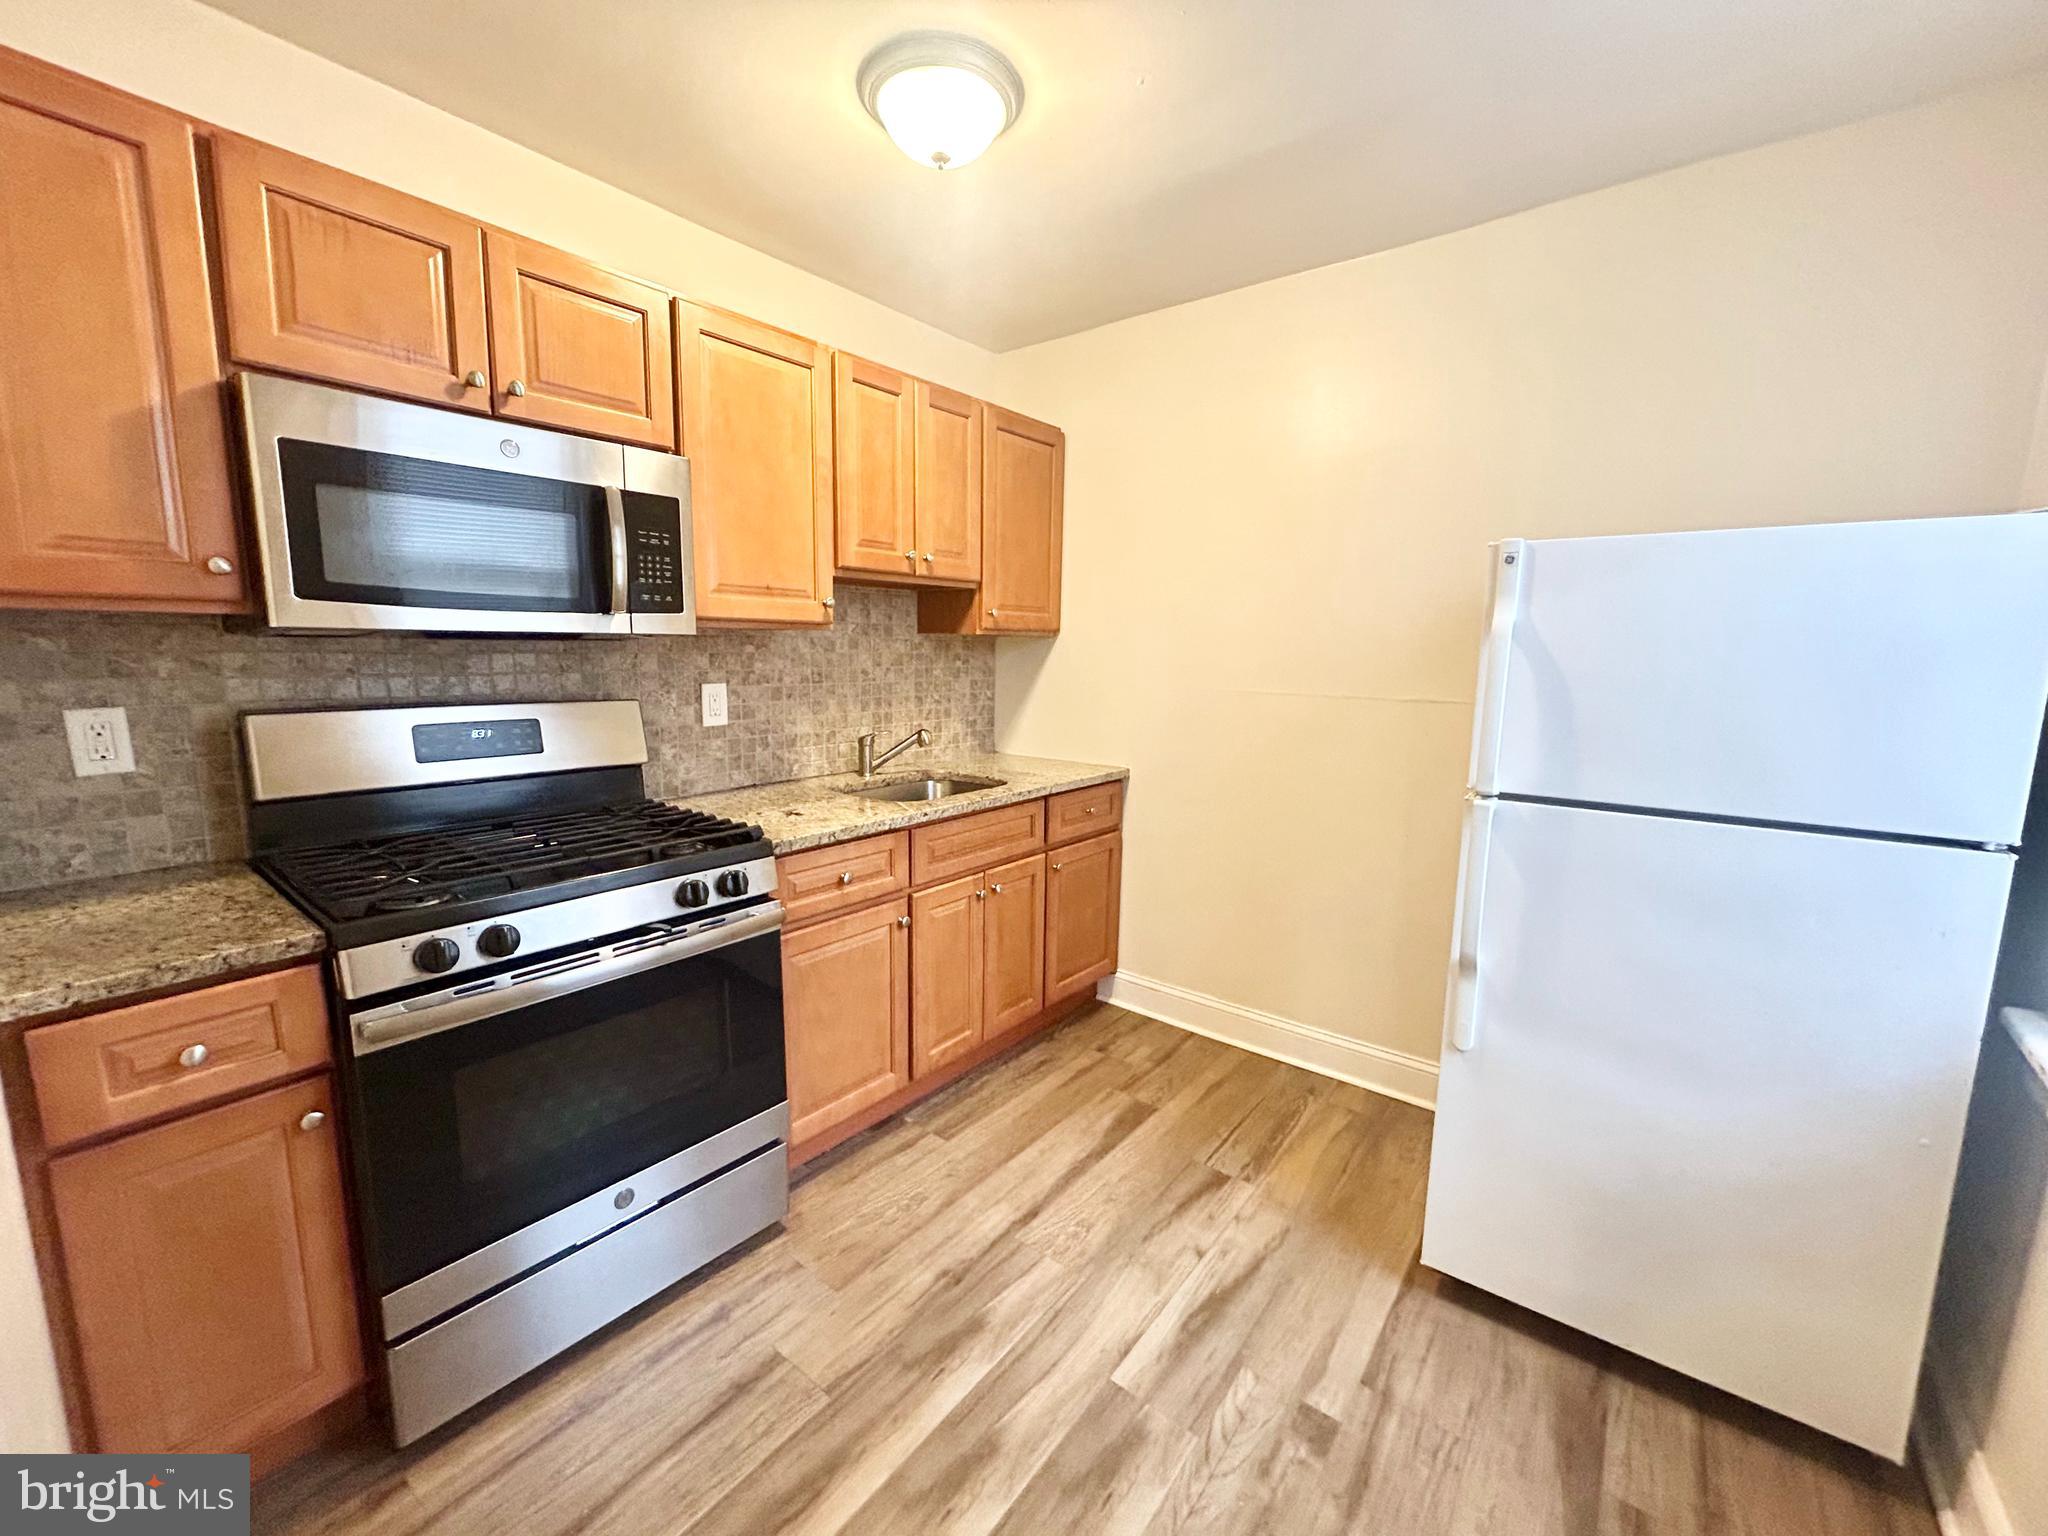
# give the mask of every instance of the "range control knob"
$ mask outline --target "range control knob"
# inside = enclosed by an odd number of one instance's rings
[[[421,971],[433,974],[446,972],[456,965],[460,958],[460,949],[453,940],[438,937],[423,941],[412,950],[413,964]]]
[[[701,879],[692,878],[682,882],[676,893],[676,900],[679,906],[686,908],[700,907],[706,904],[710,897],[710,890],[706,882]]]
[[[721,896],[736,897],[746,894],[749,888],[748,875],[744,870],[732,869],[720,873],[716,878],[716,890]]]
[[[508,924],[494,924],[485,928],[478,936],[476,943],[478,951],[487,957],[498,958],[508,957],[518,950],[522,936],[517,928]]]

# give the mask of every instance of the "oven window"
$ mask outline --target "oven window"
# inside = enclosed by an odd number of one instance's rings
[[[283,438],[279,445],[294,590],[305,598],[419,607],[560,612],[605,612],[609,603],[609,526],[602,488]]]
[[[770,933],[362,1056],[346,1065],[359,1203],[372,1279],[386,1293],[776,1105],[785,1099],[779,939]]]

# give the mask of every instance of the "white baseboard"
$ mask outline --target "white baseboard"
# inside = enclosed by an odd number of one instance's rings
[[[1959,1412],[1959,1400],[1942,1371],[1930,1360],[1923,1375],[1912,1436],[1915,1455],[1931,1496],[1942,1536],[2017,1536],[1991,1470]]]
[[[1307,1024],[1232,1003],[1202,993],[1121,970],[1099,984],[1097,996],[1112,1005],[1424,1108],[1433,1108],[1438,1069],[1435,1061],[1340,1036]]]

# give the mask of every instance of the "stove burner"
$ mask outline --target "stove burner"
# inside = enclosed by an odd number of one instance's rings
[[[760,830],[746,824],[647,800],[276,852],[263,858],[264,866],[332,922],[403,913],[532,889],[758,841]]]

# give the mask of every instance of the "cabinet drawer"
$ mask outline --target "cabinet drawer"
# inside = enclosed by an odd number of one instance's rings
[[[974,872],[1038,851],[1045,843],[1045,801],[1035,799],[1012,806],[951,819],[911,831],[911,859],[913,884],[920,886]]]
[[[898,833],[809,850],[782,857],[778,862],[778,886],[788,925],[792,926],[859,907],[909,889],[909,833]]]
[[[1101,835],[1120,828],[1125,785],[1119,780],[1053,795],[1047,799],[1047,845],[1059,845],[1086,837]]]
[[[326,1063],[330,1055],[325,1001],[318,967],[307,966],[203,989],[27,1031],[24,1041],[47,1146],[54,1147],[225,1096],[259,1087]]]

